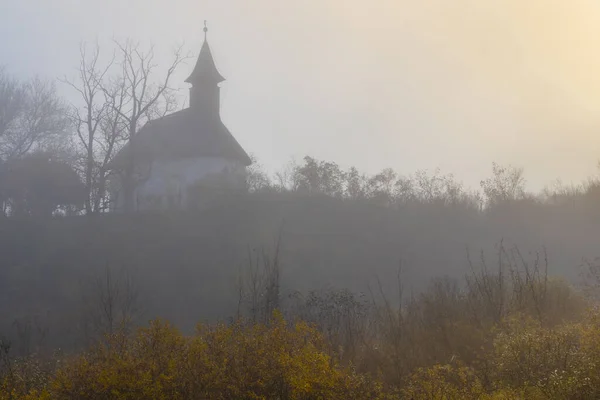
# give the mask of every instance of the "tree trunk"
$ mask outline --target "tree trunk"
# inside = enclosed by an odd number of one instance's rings
[[[93,172],[94,163],[93,144],[93,136],[94,135],[90,134],[88,142],[87,155],[85,183],[86,191],[86,196],[85,205],[86,215],[91,215],[93,212],[92,204],[93,186],[92,178]]]

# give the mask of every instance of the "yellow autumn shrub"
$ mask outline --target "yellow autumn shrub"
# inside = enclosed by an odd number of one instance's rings
[[[40,359],[32,356],[15,359],[9,359],[6,355],[0,364],[4,368],[0,368],[0,400],[23,400],[50,399],[46,390],[47,383],[51,376],[53,364],[51,361],[48,365],[42,363]]]
[[[460,400],[479,399],[485,393],[482,385],[474,370],[470,368],[462,366],[444,365],[437,364],[431,367],[418,369],[410,378],[402,392],[406,399],[432,400]]]
[[[372,399],[383,398],[381,385],[347,368],[342,368],[326,353],[326,345],[317,331],[303,322],[290,328],[281,317],[276,317],[270,325],[219,325],[215,327],[198,326],[196,335],[188,339],[167,323],[156,321],[122,345],[104,345],[74,359],[58,370],[48,389],[53,399],[102,399],[107,398],[119,400],[148,399],[332,399]]]
[[[506,318],[498,329],[494,331],[493,348],[489,351],[481,349],[481,359],[485,361],[486,369],[479,362],[465,367],[456,361],[453,365],[436,364],[432,366],[417,369],[402,387],[402,395],[407,399],[439,400],[468,399],[500,400],[507,399],[548,400],[595,399],[600,398],[600,313],[591,312],[579,322],[570,322],[557,325],[543,325],[539,320],[523,315],[513,315]]]
[[[530,319],[516,318],[508,322],[505,331],[497,335],[494,342],[494,353],[490,355],[495,373],[495,385],[499,388],[511,388],[529,392],[528,398],[543,399],[583,399],[600,398],[600,315],[591,312],[584,320],[578,323],[568,323],[552,327],[542,327],[539,322]]]

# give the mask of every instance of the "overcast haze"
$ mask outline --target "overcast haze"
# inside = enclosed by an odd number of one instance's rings
[[[145,44],[155,43],[166,65],[170,49],[184,42],[187,49],[197,55],[202,41],[203,19],[209,20],[209,39],[219,70],[228,79],[223,84],[222,116],[237,140],[269,169],[277,169],[292,158],[308,155],[371,172],[390,166],[402,173],[413,173],[416,169],[440,167],[444,172],[451,172],[473,187],[489,173],[492,160],[524,167],[531,188],[538,188],[556,178],[576,182],[594,173],[600,150],[600,78],[600,2],[589,0],[419,0],[306,0],[297,2],[276,0],[199,1],[195,0],[103,0],[0,0],[0,63],[23,79],[36,74],[53,78],[76,73],[79,42],[96,40],[109,45],[111,37],[131,37]],[[180,69],[175,82],[185,89],[183,81],[193,66],[193,60]]]

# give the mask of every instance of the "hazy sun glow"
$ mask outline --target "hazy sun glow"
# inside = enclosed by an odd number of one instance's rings
[[[558,176],[560,171],[581,170],[580,158],[593,158],[600,150],[600,3],[589,0],[562,1],[558,0],[491,0],[487,1],[467,0],[431,0],[422,2],[402,1],[380,1],[374,5],[359,1],[343,2],[352,6],[337,8],[341,24],[352,33],[352,42],[361,47],[362,56],[372,59],[371,72],[383,78],[380,83],[391,102],[403,96],[402,90],[413,86],[412,99],[431,112],[429,116],[447,129],[432,142],[453,142],[457,150],[475,145],[485,154],[493,153],[495,148],[500,158],[519,164],[531,164],[535,174],[543,175],[543,170],[551,167]],[[557,156],[566,161],[567,165],[557,166]]]

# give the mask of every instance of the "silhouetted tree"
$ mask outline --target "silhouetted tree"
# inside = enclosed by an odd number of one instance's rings
[[[107,77],[114,62],[114,58],[104,65],[100,65],[100,49],[97,43],[90,53],[85,45],[80,45],[80,62],[77,79],[73,80],[63,79],[63,81],[76,91],[80,97],[79,101],[71,106],[70,117],[75,129],[81,151],[80,163],[86,191],[85,208],[87,214],[101,211],[105,206],[107,180],[109,170],[108,165],[116,153],[121,147],[124,141],[123,135],[125,128],[118,111],[123,107],[123,97],[108,96],[104,89],[107,85]]]
[[[355,167],[351,167],[348,171],[345,176],[346,180],[346,194],[348,198],[353,199],[362,199],[366,197],[368,189],[367,186],[367,179],[365,175],[360,173]]]
[[[254,156],[251,156],[252,164],[246,168],[246,175],[245,179],[246,185],[248,192],[258,192],[266,190],[272,188],[272,183],[267,173],[263,170],[261,165],[259,164]]]
[[[481,186],[488,205],[488,207],[508,202],[525,198],[525,179],[523,175],[523,169],[510,166],[503,167],[494,162],[492,165],[492,177],[481,181]]]
[[[342,197],[344,190],[344,186],[345,174],[336,163],[320,161],[308,156],[304,157],[304,164],[297,166],[294,172],[296,181],[298,182],[298,190],[304,191],[311,194],[323,194],[338,197]]]
[[[388,168],[369,179],[368,185],[370,196],[375,202],[381,205],[389,205],[393,202],[395,181],[397,180],[397,174],[392,169]]]
[[[137,43],[128,40],[124,42],[116,42],[117,52],[116,65],[120,66],[120,72],[107,84],[103,84],[103,90],[113,111],[118,115],[125,127],[124,131],[127,147],[123,150],[127,152],[125,165],[119,173],[123,182],[124,212],[133,212],[134,198],[134,190],[136,185],[134,152],[136,135],[141,127],[150,120],[163,116],[175,110],[177,106],[175,91],[170,85],[170,81],[177,67],[189,57],[184,55],[181,47],[175,50],[172,60],[161,78],[157,78],[157,66],[154,59],[155,55],[153,47],[145,50]]]
[[[85,192],[84,187],[77,173],[66,163],[54,158],[49,153],[32,153],[19,158],[15,158],[3,163],[0,170],[0,191],[10,215],[15,216],[50,216],[60,207],[72,207],[79,208],[83,205],[85,198]]]
[[[0,158],[6,160],[22,156],[32,151],[45,149],[54,145],[57,140],[66,136],[67,120],[65,113],[65,107],[61,99],[57,96],[54,83],[37,78],[22,82],[10,76],[4,69],[0,67]]]

